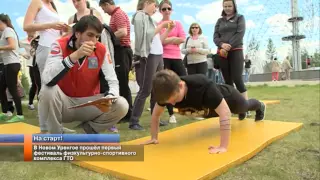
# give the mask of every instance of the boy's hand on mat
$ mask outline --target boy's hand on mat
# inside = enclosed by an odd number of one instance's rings
[[[158,144],[159,142],[159,141],[155,139],[150,139],[152,140],[149,140],[139,145],[145,145],[154,144]]]
[[[220,154],[228,151],[227,150],[227,149],[223,147],[219,147],[209,146],[208,150],[209,148],[209,153],[212,154]]]

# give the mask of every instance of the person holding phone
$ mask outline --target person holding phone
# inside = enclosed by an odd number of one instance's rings
[[[41,133],[48,133],[57,134],[64,133],[61,123],[64,122],[81,121],[80,125],[87,134],[96,134],[108,129],[116,124],[127,114],[129,105],[125,98],[119,96],[119,83],[110,58],[104,45],[98,41],[103,29],[103,25],[97,17],[88,15],[81,18],[78,23],[74,26],[72,35],[58,39],[50,48],[50,53],[47,60],[47,64],[43,72],[43,86],[39,95],[39,107],[40,117],[45,117],[39,121],[48,126],[41,128]],[[100,93],[100,79],[101,75],[108,82],[109,90],[103,94]],[[98,100],[103,98],[104,101],[94,106],[89,106],[72,109],[70,107]]]

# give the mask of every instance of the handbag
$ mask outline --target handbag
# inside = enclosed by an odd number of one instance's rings
[[[187,53],[184,57],[183,62],[184,66],[187,67],[188,66],[187,59],[187,55],[188,55]],[[187,48],[187,44],[190,37],[189,36],[186,40],[185,47],[184,46],[185,50]]]

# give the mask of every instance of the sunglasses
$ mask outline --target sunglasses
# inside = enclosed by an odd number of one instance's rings
[[[168,11],[166,10],[170,11],[173,9],[169,7],[167,8],[163,8],[160,10],[164,11]]]
[[[199,29],[199,27],[191,27],[191,29]]]

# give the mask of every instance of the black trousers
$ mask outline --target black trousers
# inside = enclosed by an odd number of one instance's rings
[[[169,69],[173,71],[178,75],[180,76],[184,76],[188,74],[187,73],[182,60],[180,59],[173,59],[165,58],[163,59],[164,63],[164,67],[165,69]],[[174,114],[173,110],[173,106],[171,105],[167,105],[168,112],[170,116]],[[151,111],[152,113],[153,108],[152,106]]]
[[[41,87],[41,82],[40,73],[37,65],[34,66],[30,67],[29,68],[29,74],[31,81],[31,86],[29,92],[29,105],[33,104],[33,101],[36,94],[37,94],[38,97]]]
[[[0,88],[0,96],[2,111],[3,113],[7,113],[7,112],[9,109],[7,97],[6,92],[7,87],[9,91],[12,96],[14,102],[17,110],[17,115],[23,115],[22,110],[21,99],[18,93],[17,86],[17,77],[21,67],[20,63],[12,63],[14,64],[9,64],[4,66],[3,73],[2,77],[1,75]]]
[[[199,63],[193,64],[188,64],[187,68],[188,72],[189,75],[194,74],[200,74],[207,75],[207,73],[208,67],[207,62],[203,62]]]
[[[220,56],[220,67],[226,84],[233,86],[233,84],[235,84],[237,89],[242,93],[247,91],[242,77],[244,60],[243,51],[241,50],[236,50],[234,51],[230,51],[228,54],[228,55],[227,59],[221,58]]]
[[[129,85],[129,74],[132,64],[133,56],[133,52],[131,48],[129,47],[122,47],[118,48],[115,48],[115,69],[119,82],[120,92],[120,96],[124,97],[127,101],[129,105],[129,109],[127,114],[123,119],[129,120],[131,116],[132,112],[132,98],[131,91]]]
[[[245,113],[249,111],[256,111],[260,109],[261,107],[261,102],[256,99],[252,99],[246,100],[237,89],[233,88],[229,88],[230,92],[227,96],[224,97],[230,109],[231,113],[236,114],[241,114]],[[215,111],[214,109],[210,109],[210,113],[208,117],[218,117],[218,115]]]

